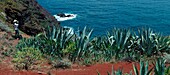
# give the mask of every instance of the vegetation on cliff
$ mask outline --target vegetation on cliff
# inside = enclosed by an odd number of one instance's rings
[[[88,31],[86,28],[78,33],[81,36],[77,36],[77,34],[71,34],[66,30],[62,28],[56,28],[55,26],[51,29],[46,29],[45,33],[44,34],[40,34],[35,37],[34,37],[27,39],[22,39],[17,46],[17,48],[19,51],[23,48],[28,47],[36,48],[41,51],[42,54],[49,59],[50,57],[50,61],[58,60],[62,60],[65,58],[74,63],[79,62],[80,64],[91,65],[89,64],[94,64],[98,62],[115,62],[116,60],[131,61],[138,61],[142,59],[144,60],[147,58],[151,58],[155,59],[155,58],[164,56],[164,53],[170,53],[170,38],[166,37],[163,36],[158,33],[154,33],[151,29],[141,29],[140,28],[138,32],[133,32],[133,30],[127,29],[119,29],[115,28],[105,36],[101,37],[97,37],[91,38],[92,30]],[[67,63],[71,63],[69,62],[64,62]]]

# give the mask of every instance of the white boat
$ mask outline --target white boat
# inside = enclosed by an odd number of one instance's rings
[[[54,15],[55,19],[57,19],[57,21],[63,21],[70,20],[76,18],[77,15],[75,14],[64,13],[62,14],[58,14]]]

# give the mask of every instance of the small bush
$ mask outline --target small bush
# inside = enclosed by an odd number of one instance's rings
[[[31,69],[31,66],[34,65],[35,61],[36,63],[37,61],[42,59],[42,54],[38,49],[30,47],[25,47],[27,48],[22,48],[22,50],[17,51],[15,55],[14,56],[14,60],[12,60],[16,63],[15,67],[16,65],[16,68],[20,69],[24,69],[28,70]]]

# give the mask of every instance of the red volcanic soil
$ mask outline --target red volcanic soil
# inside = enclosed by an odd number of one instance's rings
[[[17,71],[10,68],[8,67],[9,68],[5,68],[10,65],[4,65],[0,64],[0,75],[98,75],[97,71],[98,72],[101,74],[99,75],[108,75],[107,72],[111,73],[112,69],[114,69],[114,71],[119,69],[123,70],[124,75],[126,73],[130,73],[131,70],[133,74],[134,75],[133,70],[133,64],[135,64],[139,70],[140,65],[139,67],[139,63],[135,62],[137,63],[133,62],[118,62],[113,64],[110,63],[98,64],[90,66],[74,66],[73,64],[72,68],[68,69],[53,69],[49,71],[50,70],[46,70],[43,72],[44,71],[39,72],[41,71],[37,72],[39,71]],[[149,69],[153,67],[153,65],[149,65]]]
[[[101,73],[99,74],[102,75],[107,75],[107,71],[108,72],[110,73],[112,70],[112,69],[116,70],[120,69],[123,70],[123,73],[131,73],[129,72],[133,70],[133,64],[136,64],[132,62],[119,62],[117,63],[112,64],[110,63],[98,64],[87,67],[75,68],[70,69],[66,70],[61,70],[53,71],[51,72],[55,75],[97,75],[98,73],[97,72]],[[136,65],[139,67],[139,64]]]
[[[119,63],[112,64],[110,63],[98,64],[87,67],[87,66],[82,67],[74,66],[70,69],[57,69],[57,70],[55,69],[51,70],[50,73],[52,75],[97,75],[97,71],[98,72],[102,75],[107,75],[107,72],[111,72],[112,71],[112,67],[114,67],[114,70],[122,69],[124,73],[128,73],[133,70],[133,66],[131,65],[135,63],[123,62],[117,62]],[[6,65],[0,64],[0,75],[48,75],[47,71],[46,73],[44,72],[38,73],[37,71],[33,72],[35,71],[16,71],[12,69]],[[139,65],[138,66],[139,68]]]

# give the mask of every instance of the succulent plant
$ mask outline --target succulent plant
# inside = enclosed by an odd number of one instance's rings
[[[164,37],[159,34],[154,33],[152,29],[151,31],[150,27],[149,29],[140,29],[138,32],[140,40],[141,38],[140,43],[137,44],[140,46],[138,46],[141,53],[141,55],[145,55],[144,54],[148,56],[156,55],[157,53],[157,55],[161,52],[168,52],[170,49],[169,50],[170,42],[170,41],[168,37]]]
[[[129,31],[131,30],[123,29],[118,29],[114,28],[111,33],[108,32],[106,44],[107,46],[105,47],[111,47],[107,49],[109,49],[113,50],[115,54],[115,57],[118,58],[123,55],[119,55],[121,52],[122,54],[128,52],[129,50],[128,51],[128,46],[130,46],[131,45],[130,40],[132,36],[131,32]]]
[[[69,32],[63,28],[57,28],[54,26],[53,25],[52,30],[49,26],[45,33],[45,38],[46,36],[45,41],[47,41],[47,43],[49,43],[48,47],[49,45],[48,49],[45,50],[48,50],[50,51],[50,55],[56,56],[63,57],[63,51],[61,50],[64,50],[67,46],[71,39],[74,34],[71,34],[71,32]]]
[[[145,65],[143,61],[140,61],[140,69],[139,71],[135,65],[133,65],[133,67],[135,75],[150,75],[153,68],[152,67],[149,71],[148,68],[148,62],[145,63]]]
[[[155,66],[154,71],[154,75],[165,75],[165,67],[166,69],[165,64],[166,60],[162,59],[163,58],[158,58],[156,62],[156,66],[154,63]]]
[[[89,30],[91,31],[88,33],[87,32],[86,26],[82,32],[79,32],[80,36],[75,38],[76,49],[72,56],[72,61],[81,60],[79,59],[85,56],[86,56],[92,52],[92,48],[94,47],[90,44],[91,39],[90,41],[90,38],[93,30]]]
[[[128,74],[129,73],[123,74],[123,71],[120,69],[119,68],[116,72],[113,68],[113,65],[112,67],[112,71],[111,72],[107,72],[107,75],[132,75],[132,72],[131,72]],[[100,75],[100,74],[97,70],[98,75]]]

